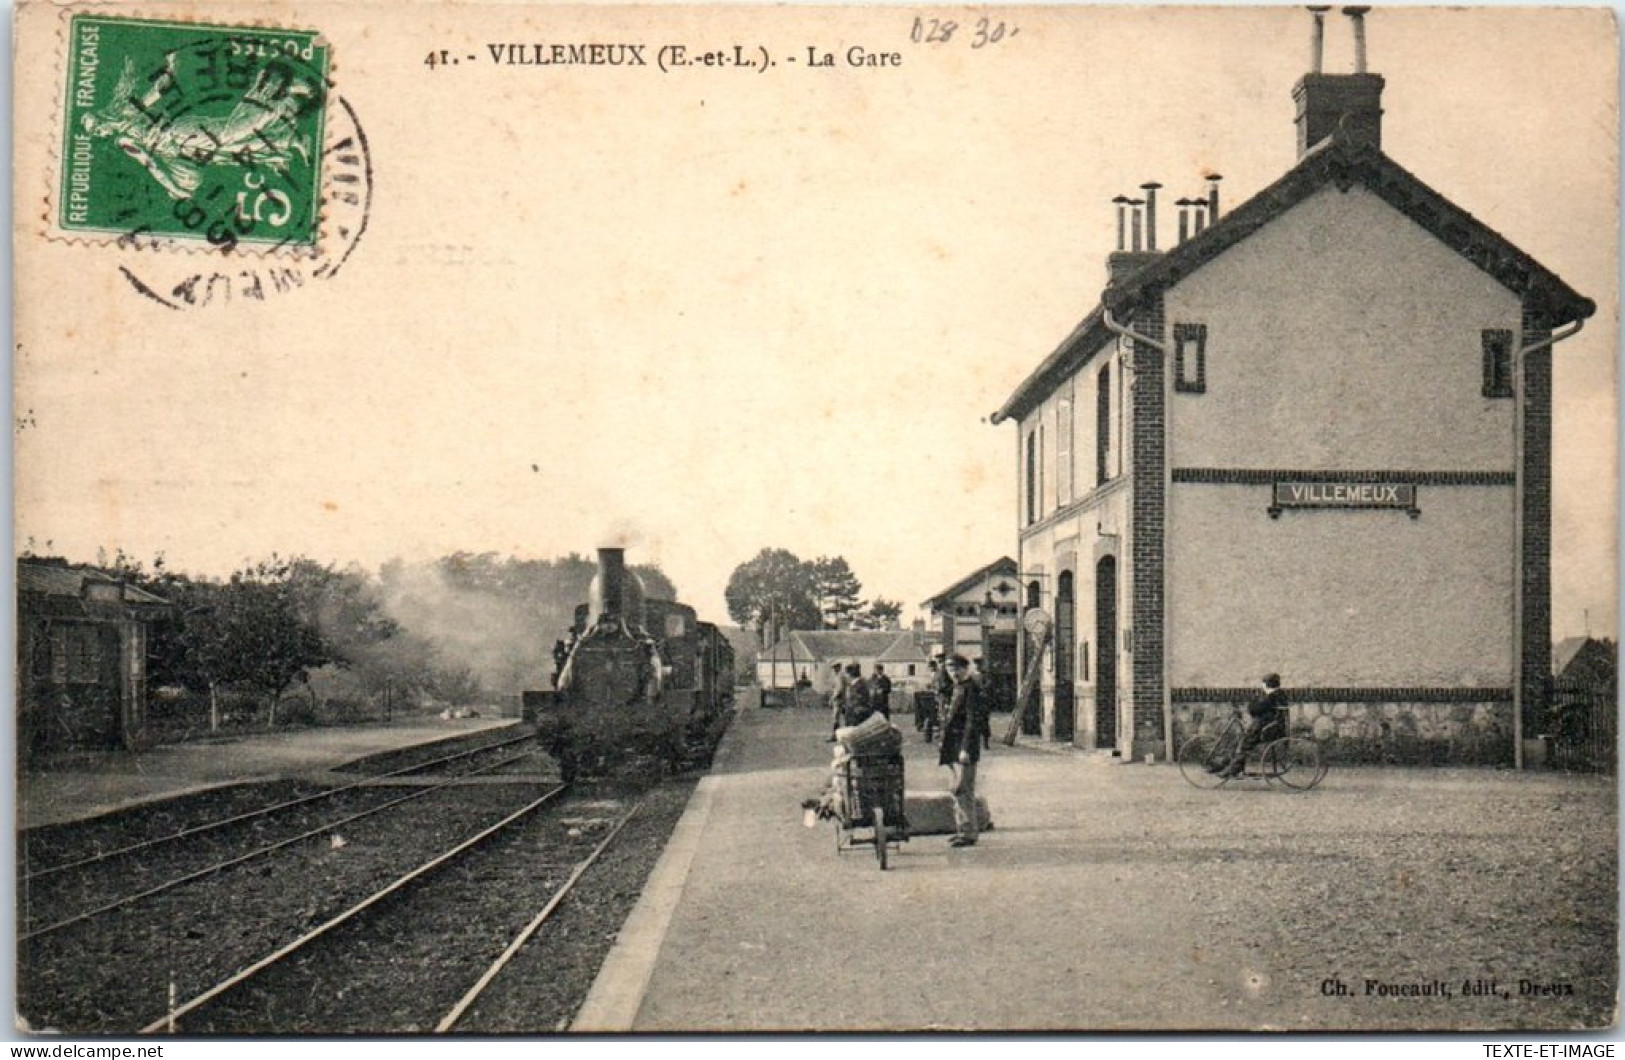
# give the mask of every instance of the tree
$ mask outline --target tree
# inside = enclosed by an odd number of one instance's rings
[[[737,567],[731,575],[724,594],[730,617],[741,626],[754,629],[763,643],[772,643],[765,634],[771,624],[774,630],[774,640],[781,631],[817,629],[821,624],[821,613],[814,589],[810,566],[787,550],[764,548],[755,558]]]
[[[895,628],[900,620],[903,605],[899,602],[882,598],[876,598],[854,616],[853,623],[856,628],[879,630]]]
[[[199,639],[200,655],[219,681],[245,685],[265,693],[270,702],[268,724],[275,725],[277,706],[288,687],[306,671],[334,660],[315,620],[300,604],[311,600],[327,570],[308,561],[281,559],[275,556],[234,573],[220,591],[206,631]]]
[[[821,614],[823,629],[838,629],[855,615],[863,605],[860,596],[862,585],[843,556],[819,557],[808,566],[814,594]]]

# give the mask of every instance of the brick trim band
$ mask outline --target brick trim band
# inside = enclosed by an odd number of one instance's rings
[[[1512,486],[1516,484],[1515,472],[1509,471],[1422,471],[1366,470],[1335,471],[1291,469],[1196,468],[1183,467],[1171,469],[1172,482],[1182,484],[1269,485],[1279,480],[1309,482],[1408,483],[1433,486]]]
[[[1513,699],[1511,687],[1386,687],[1368,688],[1340,687],[1286,688],[1288,703],[1387,702],[1419,703],[1488,702],[1509,702]],[[1257,698],[1261,694],[1256,686],[1235,688],[1205,687],[1172,688],[1169,699],[1174,703],[1223,702],[1246,702]]]

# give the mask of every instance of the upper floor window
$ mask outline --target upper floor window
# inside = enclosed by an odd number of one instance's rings
[[[1074,430],[1073,415],[1073,401],[1069,398],[1062,398],[1057,405],[1057,507],[1071,503],[1074,490],[1074,480],[1072,451]]]
[[[1110,367],[1109,363],[1101,368],[1097,378],[1097,408],[1096,412],[1097,442],[1097,484],[1106,482],[1109,477],[1109,463],[1111,428],[1111,394]]]
[[[1175,375],[1174,379],[1176,392],[1205,393],[1205,351],[1207,328],[1205,324],[1175,323],[1174,330]]]
[[[1490,398],[1513,398],[1512,360],[1514,335],[1509,329],[1485,329],[1481,335],[1483,358],[1483,396]]]
[[[1026,504],[1026,523],[1031,524],[1038,520],[1038,440],[1037,429],[1028,432],[1026,443],[1026,469],[1025,482]]]

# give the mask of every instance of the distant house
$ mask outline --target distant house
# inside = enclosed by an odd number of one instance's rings
[[[1617,679],[1617,647],[1612,641],[1581,637],[1571,637],[1558,642],[1554,647],[1552,672],[1556,686],[1566,689],[1603,692],[1614,690]]]
[[[881,664],[893,682],[894,704],[905,693],[927,689],[929,679],[928,658],[921,636],[913,631],[794,631],[757,655],[757,678],[763,688],[789,688],[804,676],[816,692],[826,693],[833,687],[833,665],[857,662],[866,677],[872,674],[876,663]]]
[[[21,559],[17,568],[18,613],[17,648],[19,747],[23,752],[128,746],[144,727],[146,710],[147,623],[169,610],[168,602],[95,568],[75,566],[56,559]]]

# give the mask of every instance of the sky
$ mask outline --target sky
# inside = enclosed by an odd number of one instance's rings
[[[623,543],[632,561],[658,564],[706,619],[726,620],[722,591],[732,570],[765,547],[847,558],[869,595],[918,603],[1016,547],[1015,427],[986,419],[1097,302],[1116,235],[1112,197],[1157,179],[1167,202],[1204,190],[1203,174],[1218,171],[1226,210],[1273,181],[1296,160],[1291,86],[1308,67],[1310,17],[1300,8],[987,8],[1003,39],[974,48],[975,11],[946,44],[915,43],[917,9],[432,7],[286,4],[288,24],[319,28],[333,41],[335,87],[366,133],[372,164],[372,210],[341,273],[265,300],[172,311],[136,294],[124,270],[172,270],[201,259],[53,239],[44,212],[61,131],[52,126],[63,73],[49,20],[23,18],[17,102],[16,546],[86,560],[113,549],[214,575],[274,552],[369,566],[467,551],[541,558]],[[1556,353],[1553,635],[1617,635],[1617,46],[1608,10],[1380,8],[1367,19],[1370,69],[1385,76],[1384,151],[1597,302],[1598,314]],[[761,49],[772,68],[674,70],[492,65],[489,44],[588,39],[689,47]],[[1352,70],[1348,20],[1328,17],[1326,72]],[[902,57],[888,70],[846,65],[851,46]],[[475,59],[431,69],[422,60],[437,48]],[[811,70],[809,56],[828,52],[837,66]]]

